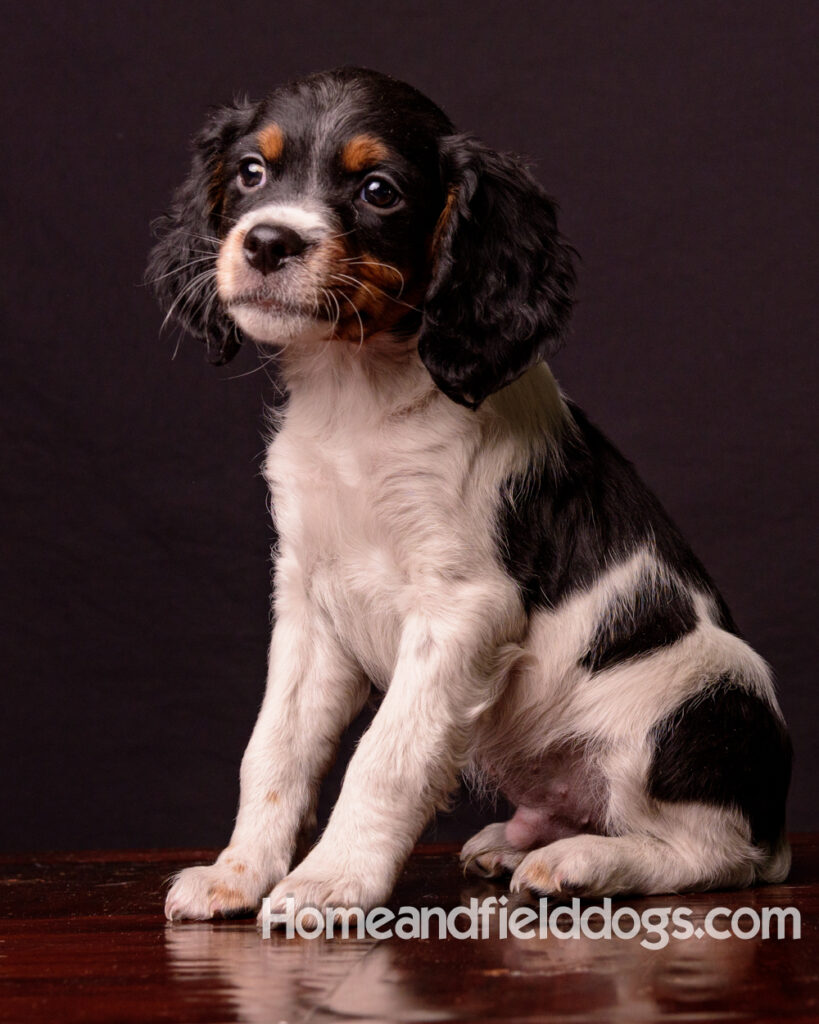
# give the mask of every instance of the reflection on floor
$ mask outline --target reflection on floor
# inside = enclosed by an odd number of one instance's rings
[[[58,855],[0,860],[0,1021],[240,1021],[244,1022],[395,1021],[685,1021],[810,1019],[819,1002],[819,941],[816,930],[819,907],[819,837],[800,837],[796,841],[794,871],[787,885],[728,893],[656,897],[615,901],[615,908],[691,907],[693,926],[700,926],[711,908],[796,906],[802,917],[802,939],[673,938],[662,948],[648,949],[641,941],[646,932],[631,938],[500,938],[495,914],[486,939],[287,939],[280,931],[263,941],[252,919],[167,925],[161,915],[163,883],[181,865],[209,859],[210,851]],[[503,886],[461,876],[454,847],[426,847],[414,854],[390,906],[442,906],[447,910],[504,894]]]

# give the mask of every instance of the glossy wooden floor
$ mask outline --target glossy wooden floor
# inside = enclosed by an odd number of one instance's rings
[[[664,949],[648,950],[636,940],[522,939],[387,941],[262,939],[251,920],[166,925],[161,914],[165,878],[181,866],[209,859],[210,851],[49,855],[0,859],[0,1021],[203,1022],[449,1021],[684,1022],[819,1020],[819,836],[798,838],[791,881],[786,885],[732,893],[625,901],[638,910],[651,906],[685,905],[703,916],[713,906],[796,906],[802,914],[802,939],[673,939]],[[494,884],[462,878],[452,847],[425,847],[413,856],[392,905],[467,905],[471,897],[504,892]]]

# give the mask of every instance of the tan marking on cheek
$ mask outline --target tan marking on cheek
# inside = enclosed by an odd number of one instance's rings
[[[354,137],[345,144],[341,153],[341,162],[344,169],[350,173],[359,172],[386,159],[389,153],[388,147],[380,140],[372,135],[363,134]]]
[[[410,271],[403,267],[393,268],[369,252],[359,253],[348,248],[346,238],[334,238],[317,247],[313,255],[315,280],[319,281],[331,298],[323,300],[326,314],[333,329],[332,340],[359,343],[374,334],[390,328],[407,313],[407,305],[414,301],[405,297],[405,289],[411,285]]]
[[[246,865],[243,863],[237,863],[233,865],[233,869],[236,873],[243,874],[246,870]]]
[[[406,286],[407,282],[407,270],[379,260],[372,253],[364,252],[353,265],[359,278],[366,283],[370,283],[397,297]]]
[[[281,128],[276,123],[271,123],[260,130],[257,135],[257,141],[261,155],[270,163],[274,163],[280,159],[284,148],[284,137]]]
[[[327,262],[328,272],[327,281],[339,304],[340,312],[334,334],[335,339],[359,343],[364,338],[388,329],[403,318],[421,294],[414,284],[410,268],[392,266],[368,252],[353,255],[342,251],[340,244]],[[335,273],[355,280],[341,281],[333,277]]]
[[[279,803],[279,796],[278,792],[274,791],[270,791],[266,796],[266,801],[271,804]]]
[[[242,244],[245,232],[234,228],[223,241],[220,247],[216,262],[216,278],[217,292],[223,300],[231,296],[237,289],[236,279],[237,271],[241,272],[245,265],[242,249]]]

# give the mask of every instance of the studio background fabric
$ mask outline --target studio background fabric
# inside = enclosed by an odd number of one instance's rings
[[[255,97],[292,76],[345,63],[368,65],[411,81],[443,106],[460,127],[532,160],[538,180],[561,202],[561,227],[582,255],[578,300],[567,348],[551,364],[563,387],[634,462],[686,534],[727,598],[742,631],[774,667],[796,748],[790,826],[817,829],[816,562],[816,138],[813,112],[817,10],[814,4],[613,3],[595,0],[568,4],[307,2],[69,4],[33,3],[5,5],[2,191],[2,400],[0,404],[0,543],[3,703],[0,719],[0,846],[10,848],[217,845],[226,841],[238,799],[238,766],[263,692],[269,624],[269,549],[274,540],[260,475],[262,404],[277,395],[250,346],[220,372],[207,365],[198,342],[159,334],[161,317],[141,279],[151,241],[149,227],[187,171],[188,143],[208,108],[244,91]],[[435,836],[464,838],[496,811],[466,806],[439,820]],[[343,756],[327,785],[324,814],[343,771]]]

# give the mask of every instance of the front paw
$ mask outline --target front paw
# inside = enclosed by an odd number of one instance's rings
[[[380,879],[362,867],[333,868],[321,866],[317,863],[311,864],[309,857],[275,886],[270,894],[270,905],[259,913],[257,921],[261,927],[273,914],[284,920],[290,920],[304,908],[316,909],[323,912],[328,908],[360,908],[365,912],[384,903],[389,897],[392,887],[392,879]]]
[[[165,916],[170,921],[185,919],[192,920],[206,920],[216,917],[227,917],[255,911],[258,907],[267,885],[256,870],[240,858],[229,856],[226,860],[219,859],[215,864],[186,868],[176,875],[167,896],[165,904]]]

